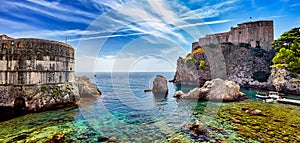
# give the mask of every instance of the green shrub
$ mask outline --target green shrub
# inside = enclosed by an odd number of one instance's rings
[[[195,67],[196,63],[196,60],[195,59],[191,57],[188,57],[184,59],[184,61],[188,68],[192,68]]]
[[[201,60],[199,65],[202,70],[205,66],[206,65],[204,60]]]
[[[278,52],[272,61],[272,62],[276,65],[272,67],[282,67],[282,65],[284,65],[286,69],[292,72],[299,73],[300,71],[300,28],[294,28],[289,31],[282,34],[281,37],[276,40],[272,43],[274,49]]]

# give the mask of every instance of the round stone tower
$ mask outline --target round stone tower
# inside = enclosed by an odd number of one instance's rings
[[[60,42],[40,39],[26,38],[14,39],[2,34],[0,37],[0,106],[14,106],[17,99],[23,98],[26,104],[26,108],[28,107],[33,110],[41,108],[47,108],[53,105],[69,103],[74,103],[78,95],[75,88],[73,88],[75,78],[74,71],[74,50],[70,45]]]

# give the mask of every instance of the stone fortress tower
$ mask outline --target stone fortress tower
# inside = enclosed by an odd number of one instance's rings
[[[0,37],[0,107],[14,107],[20,109],[26,109],[34,111],[39,110],[45,110],[67,105],[70,104],[77,104],[79,96],[78,87],[75,80],[74,65],[74,50],[70,45],[60,42],[40,39],[26,38],[15,39],[2,34]]]
[[[74,50],[71,46],[64,43],[53,41],[38,39],[26,38],[18,39],[14,39],[2,34],[0,37],[0,85],[4,86],[7,85],[29,85],[42,84],[56,84],[74,81]]]
[[[273,21],[271,20],[263,20],[261,21],[246,22],[244,23],[238,24],[237,27],[231,27],[230,31],[228,32],[221,33],[211,34],[206,35],[204,38],[200,38],[198,42],[193,43],[193,47],[192,50],[194,51],[198,46],[202,46],[211,44],[215,44],[217,45],[225,43],[231,43],[235,45],[242,43],[250,44],[252,48],[253,47],[260,47],[268,51],[272,49],[271,44],[273,40],[274,42],[274,32]]]

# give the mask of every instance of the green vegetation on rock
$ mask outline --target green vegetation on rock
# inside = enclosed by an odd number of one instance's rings
[[[275,57],[274,57],[272,61],[275,65],[271,67],[273,68],[281,68],[281,67],[285,68],[290,71],[295,73],[299,73],[300,71],[300,27],[296,28],[294,28],[282,34],[280,38],[276,40],[272,43],[273,47],[277,53]]]
[[[197,61],[191,56],[186,58],[185,57],[184,61],[186,65],[190,68],[195,67]]]
[[[199,65],[202,70],[205,66],[206,65],[204,60],[201,60]]]

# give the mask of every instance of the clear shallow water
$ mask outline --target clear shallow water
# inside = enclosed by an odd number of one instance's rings
[[[53,136],[58,134],[64,136],[66,142],[72,141],[75,142],[97,142],[99,136],[104,136],[114,138],[119,142],[166,142],[171,138],[180,136],[190,142],[196,142],[199,140],[191,136],[182,129],[184,125],[197,119],[208,124],[225,130],[226,134],[216,131],[204,140],[208,141],[215,141],[216,138],[232,142],[254,142],[256,139],[248,139],[240,135],[235,131],[232,122],[225,120],[221,121],[217,118],[220,106],[231,106],[235,104],[223,104],[193,101],[189,100],[184,101],[174,99],[172,96],[178,88],[169,82],[169,96],[155,96],[150,93],[144,93],[144,89],[150,89],[153,80],[157,74],[164,75],[168,80],[173,78],[174,73],[130,73],[129,75],[124,73],[97,73],[96,78],[93,74],[83,73],[78,75],[87,75],[98,85],[103,95],[94,99],[84,99],[78,108],[68,108],[40,113],[26,115],[0,123],[0,142],[45,142],[50,140]],[[249,100],[256,102],[252,97],[253,91],[245,91],[249,96]],[[185,91],[192,87],[180,87]],[[299,109],[295,106],[290,106],[291,109]],[[257,101],[260,106],[264,103]],[[280,107],[285,107],[285,105],[280,105]]]

